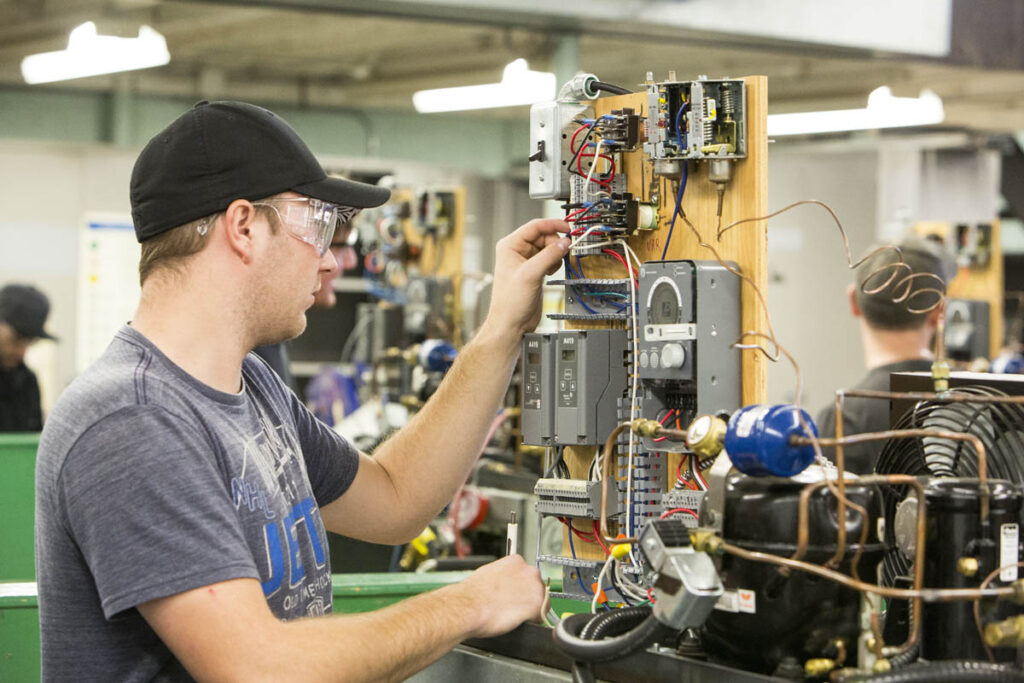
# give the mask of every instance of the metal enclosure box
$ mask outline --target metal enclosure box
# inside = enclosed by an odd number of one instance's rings
[[[590,109],[588,106],[562,102],[535,103],[531,108],[530,117],[530,138],[529,193],[532,199],[568,199],[570,194],[569,177],[567,163],[572,157],[568,136],[563,134],[570,122],[578,115]]]
[[[521,420],[522,440],[524,444],[547,446],[552,444],[554,435],[555,379],[555,343],[552,334],[531,333],[524,336],[522,358],[522,411]]]
[[[627,334],[625,330],[575,330],[558,333],[556,345],[556,379],[555,442],[562,445],[594,445],[602,443],[617,422],[617,402],[626,387],[625,353],[627,349]]]
[[[716,261],[649,261],[641,266],[639,276],[639,304],[638,375],[645,385],[655,387],[655,394],[694,394],[695,403],[692,407],[696,414],[712,413],[721,409],[735,409],[741,404],[741,356],[739,350],[729,347],[739,338],[741,325],[740,280]]]

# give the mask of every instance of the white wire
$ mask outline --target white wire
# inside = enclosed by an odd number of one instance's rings
[[[578,248],[590,248],[596,245],[584,245],[580,247],[577,247],[577,243],[582,240],[586,238],[590,233],[597,229],[605,227],[600,224],[594,224],[583,233],[570,242],[569,249]]]
[[[601,145],[604,143],[603,139],[597,142],[595,149],[594,157],[583,187],[584,194],[587,192],[599,159]]]
[[[596,613],[602,591],[602,587],[610,565],[615,561],[615,557],[610,555],[599,573],[591,604],[591,609],[592,613]]]
[[[630,403],[630,423],[636,418],[638,386],[638,331],[636,313],[637,304],[635,287],[629,286],[630,296],[630,309],[632,324],[632,352],[633,361],[632,384]],[[627,464],[626,513],[627,535],[633,536],[632,513],[632,502],[633,466],[635,446],[635,434],[630,428]],[[634,279],[634,271],[628,258],[632,257],[636,263],[640,264],[639,258],[623,239],[613,241],[623,247],[630,285]],[[630,547],[630,557],[634,564],[638,566],[635,544]]]
[[[615,575],[615,579],[620,592],[624,592],[634,599],[643,600],[647,599],[646,592],[641,588],[630,578],[626,574],[622,569],[623,565],[617,562],[613,567],[613,571]]]

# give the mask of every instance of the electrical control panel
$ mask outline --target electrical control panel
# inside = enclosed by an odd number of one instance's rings
[[[679,419],[685,427],[697,414],[712,414],[720,410],[733,410],[741,405],[741,360],[739,350],[730,347],[740,337],[740,280],[717,261],[648,261],[639,270],[639,289],[637,359],[637,373],[644,386],[641,402],[642,417],[662,421],[670,417]],[[683,443],[663,442],[657,444],[644,442],[647,446],[675,451],[684,448]]]
[[[526,335],[523,341],[522,366],[522,415],[521,420],[522,440],[524,444],[548,446],[553,443],[554,434],[555,378],[555,356],[557,335],[533,333]]]
[[[449,191],[423,190],[417,194],[415,203],[414,224],[419,234],[429,234],[442,239],[447,237],[451,234],[456,218],[456,201],[454,192]]]
[[[653,159],[739,159],[747,156],[746,131],[746,91],[744,82],[739,79],[710,80],[703,77],[695,81],[668,81],[657,83],[647,82],[648,115],[645,125],[646,141],[643,149]]]
[[[595,445],[603,443],[603,436],[612,430],[617,423],[616,408],[626,386],[625,354],[627,349],[627,336],[625,330],[575,330],[558,333],[555,344],[556,394],[554,441],[561,445]]]

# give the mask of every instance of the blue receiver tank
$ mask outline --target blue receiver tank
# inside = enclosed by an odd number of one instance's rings
[[[434,339],[425,341],[420,345],[419,356],[419,363],[426,370],[430,372],[446,372],[451,366],[457,354],[455,347],[450,343],[443,340]]]
[[[742,473],[752,476],[773,476],[789,477],[800,473],[810,465],[815,457],[812,446],[794,446],[790,444],[790,436],[806,436],[798,418],[797,407],[787,404],[777,405],[753,405],[744,407],[732,415],[728,423],[724,444],[725,449],[734,465]],[[818,433],[815,424],[806,411],[799,410],[816,437]]]

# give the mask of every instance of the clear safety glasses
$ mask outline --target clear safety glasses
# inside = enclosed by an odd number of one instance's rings
[[[358,208],[336,205],[314,198],[303,197],[299,198],[277,198],[253,203],[254,206],[265,206],[275,210],[280,220],[294,237],[315,247],[321,256],[328,250],[336,229],[348,223],[359,212]]]

